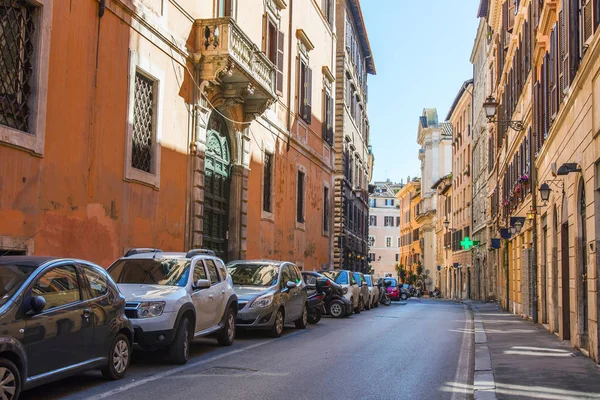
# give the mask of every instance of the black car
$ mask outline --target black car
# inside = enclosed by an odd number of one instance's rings
[[[0,324],[3,328],[0,339],[0,399],[16,399],[21,391],[88,370],[99,369],[108,379],[121,379],[128,368],[132,348],[133,328],[124,313],[125,300],[113,281],[103,268],[82,260],[42,257],[8,256],[0,258]]]

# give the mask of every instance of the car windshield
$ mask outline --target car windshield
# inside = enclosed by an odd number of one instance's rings
[[[183,259],[155,259],[146,258],[142,259],[121,259],[109,268],[108,272],[116,283],[121,284],[152,284],[170,286],[184,286],[187,284],[190,268],[190,261]]]
[[[353,275],[355,280],[358,285],[361,285],[363,281],[361,278],[361,277],[360,273],[354,273]]]
[[[397,286],[397,282],[396,279],[390,278],[385,278],[385,282],[386,281],[392,282],[391,283],[390,287],[395,287]]]
[[[348,274],[344,271],[325,271],[321,273],[331,279],[336,283],[341,285],[345,285],[349,284],[348,279]]]
[[[0,266],[0,307],[7,303],[14,294],[37,267],[28,265],[22,265],[18,263],[1,265]]]
[[[365,276],[365,278],[369,286],[373,286],[371,276],[367,276],[369,275]]]
[[[248,264],[241,263],[237,264],[227,265],[228,272],[232,279],[233,284],[247,286],[262,286],[266,287],[276,285],[278,281],[279,266],[271,264]]]

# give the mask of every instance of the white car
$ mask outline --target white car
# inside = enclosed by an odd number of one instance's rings
[[[361,294],[361,288],[356,280],[352,271],[344,270],[336,270],[332,271],[321,271],[320,273],[324,274],[335,282],[343,287],[344,293],[344,297],[352,302],[355,313],[360,313],[364,307],[363,300]]]
[[[220,345],[231,345],[234,340],[238,303],[231,280],[223,262],[211,250],[192,250],[186,253],[169,253],[154,249],[132,249],[108,268],[109,273],[126,299],[125,313],[134,327],[134,340],[144,349],[167,349],[170,361],[179,364],[185,364],[189,357],[189,347],[193,338],[215,334]]]
[[[376,284],[379,278],[372,275],[365,275],[365,278],[368,284],[369,294],[369,299],[370,308],[378,307],[379,303],[379,286]]]

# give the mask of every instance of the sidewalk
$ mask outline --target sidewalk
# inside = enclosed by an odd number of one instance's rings
[[[475,326],[475,354],[474,399],[571,399],[575,400],[592,399],[600,399],[600,368],[596,363],[571,347],[569,343],[561,341],[542,326],[522,319],[503,310],[497,304],[463,301],[473,310]]]

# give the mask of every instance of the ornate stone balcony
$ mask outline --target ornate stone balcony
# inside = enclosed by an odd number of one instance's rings
[[[221,18],[197,20],[194,25],[194,49],[197,59],[200,63],[200,78],[213,84],[221,87],[222,95],[226,100],[244,104],[244,109],[247,114],[261,114],[276,100],[275,85],[275,67],[267,57],[229,16]]]

